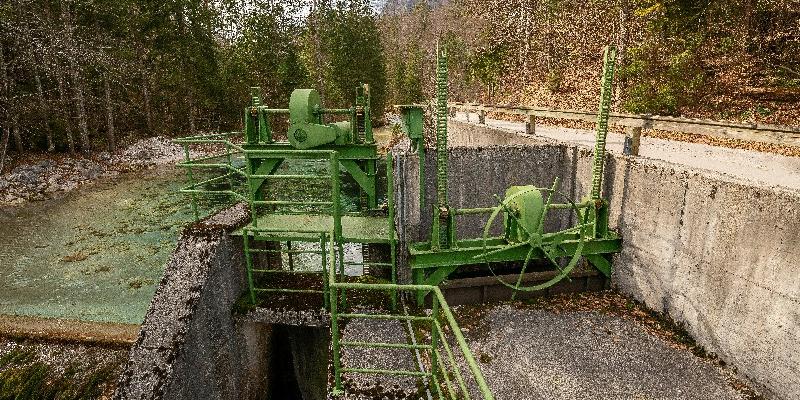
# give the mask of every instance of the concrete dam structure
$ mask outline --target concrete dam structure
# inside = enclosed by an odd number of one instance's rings
[[[447,50],[437,48],[436,95],[432,113],[415,104],[397,106],[400,130],[381,148],[371,126],[369,85],[357,86],[352,108],[325,109],[315,89],[296,89],[286,110],[264,106],[259,88],[251,88],[251,104],[245,109],[243,134],[213,134],[176,139],[183,148],[189,185],[180,190],[190,197],[195,222],[185,228],[159,285],[114,395],[120,399],[486,399],[791,399],[800,397],[798,318],[800,293],[797,244],[800,225],[800,191],[650,158],[607,153],[606,147],[616,51],[611,45],[604,52],[599,111],[591,149],[449,118]],[[203,212],[202,196],[226,196],[232,207]],[[286,141],[270,120],[288,114]]]
[[[768,398],[791,399],[800,396],[798,372],[800,275],[795,269],[800,257],[796,249],[800,227],[800,193],[658,161],[611,154],[604,159],[607,176],[603,189],[611,203],[609,223],[624,239],[621,252],[615,255],[611,283],[603,281],[590,289],[602,289],[606,284],[668,316],[684,327],[703,348],[736,369],[737,375]],[[242,294],[247,292],[247,271],[241,236],[230,234],[248,222],[249,213],[242,203],[185,228],[156,293],[117,390],[116,398],[326,398],[332,386],[330,315],[323,307],[293,307],[261,305],[251,310],[240,306]],[[489,127],[450,121],[448,136],[449,197],[456,207],[487,207],[496,203],[493,194],[502,195],[508,186],[551,182],[558,177],[573,198],[581,198],[591,189],[591,150],[539,139]],[[421,211],[416,195],[420,185],[419,159],[406,140],[391,149],[394,161],[395,224],[400,244],[418,241],[431,224],[429,216]],[[499,301],[509,299],[506,293],[473,276],[445,281],[441,287],[452,304]],[[345,398],[419,398],[416,382],[365,377],[347,383],[360,394]],[[403,349],[404,356],[384,358],[365,353],[356,358],[392,367],[391,362],[412,369],[419,361],[413,350]],[[484,224],[475,216],[467,214],[459,224],[459,234],[473,237],[481,233]],[[379,338],[401,333],[403,323],[397,323],[395,333],[371,324],[352,324],[352,328]],[[531,386],[498,390],[495,398],[536,398]],[[480,363],[489,389],[502,387],[502,378],[493,379],[493,363]],[[590,288],[574,279],[549,288],[552,293]],[[404,253],[400,250],[398,268],[401,283],[411,277]],[[428,205],[435,195],[435,181],[423,181]],[[466,382],[468,392],[480,396],[476,382]],[[434,160],[429,153],[425,169],[434,170]],[[544,378],[532,372],[528,379]],[[692,390],[682,391],[691,399]]]

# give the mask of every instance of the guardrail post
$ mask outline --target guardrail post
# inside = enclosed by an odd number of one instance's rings
[[[625,155],[639,156],[640,140],[642,129],[642,127],[626,127],[625,132],[626,134],[624,144],[624,149],[623,151]]]
[[[535,130],[536,124],[536,116],[533,114],[529,114],[528,117],[528,121],[526,122],[525,131],[526,135],[531,135],[535,136],[536,134],[536,128]]]
[[[338,321],[337,302],[338,304],[337,288],[329,284],[331,319],[331,330],[332,350],[334,373],[334,394],[335,396],[343,393],[341,364],[340,353],[340,336]]]
[[[390,150],[386,155],[387,200],[389,232],[390,253],[391,273],[391,280],[392,284],[397,284],[396,252],[397,242],[395,235],[395,216],[394,195],[393,158]],[[391,290],[391,309],[396,311],[397,301],[397,289]]]
[[[438,371],[438,357],[439,335],[436,322],[439,316],[439,302],[438,297],[434,295],[432,297],[431,318],[432,316],[431,325],[431,352],[430,356],[431,362],[431,383],[435,386],[435,390],[439,392]]]
[[[326,233],[320,233],[320,251],[322,268],[323,276],[323,303],[325,309],[329,310],[330,302],[330,288],[329,275],[327,261],[326,243],[328,239]]]

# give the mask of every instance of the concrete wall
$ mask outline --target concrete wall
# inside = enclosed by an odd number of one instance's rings
[[[248,215],[244,207],[239,206],[225,211],[208,220],[190,226],[183,233],[166,267],[164,276],[156,292],[115,393],[115,399],[187,399],[260,398],[266,393],[270,350],[270,326],[236,319],[232,313],[232,306],[246,288],[240,240],[228,235],[229,231],[245,222]]]
[[[769,398],[800,399],[800,222],[800,193],[761,186],[710,172],[695,170],[655,160],[609,155],[606,160],[605,196],[611,201],[611,225],[623,235],[624,249],[614,260],[614,284],[623,292],[643,301],[652,309],[664,312],[685,326],[699,344],[734,366]],[[492,193],[501,194],[512,184],[550,185],[555,176],[562,178],[562,190],[580,200],[591,186],[591,150],[545,141],[534,143],[523,137],[513,146],[487,146],[495,137],[503,145],[512,144],[515,133],[451,121],[449,141],[456,147],[450,150],[449,192],[451,205],[458,207],[480,207],[492,204]],[[418,171],[416,156],[404,153],[402,145],[395,148],[399,236],[405,241],[425,238],[429,231],[429,207],[421,212],[417,201]],[[483,220],[463,222],[459,228],[465,235],[477,234],[483,227]],[[433,177],[429,175],[427,205],[433,204]],[[426,163],[426,171],[434,171],[433,158]]]

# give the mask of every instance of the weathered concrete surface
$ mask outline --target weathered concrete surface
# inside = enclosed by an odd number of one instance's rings
[[[691,334],[710,351],[718,354],[775,397],[789,399],[800,398],[800,307],[800,217],[800,193],[734,183],[683,168],[671,166],[656,167],[646,160],[625,160],[625,172],[616,175],[612,200],[615,204],[616,224],[625,239],[624,251],[617,257],[614,281],[622,290],[635,296],[656,310],[663,310],[686,325]]]
[[[191,399],[254,398],[266,392],[268,371],[269,343],[269,326],[261,324],[236,320],[231,311],[232,306],[246,287],[240,243],[226,233],[247,220],[245,207],[236,206],[200,223],[192,225],[183,232],[177,247],[171,257],[119,382],[115,395],[116,399]]]
[[[495,305],[484,311],[480,328],[467,329],[466,336],[471,349],[496,400],[545,400],[576,399],[621,400],[626,399],[713,400],[737,400],[745,398],[729,382],[729,372],[710,362],[697,357],[687,350],[679,348],[650,332],[633,320],[616,315],[591,311],[571,311],[555,313],[547,310],[518,308],[513,305]],[[468,379],[474,398],[478,398],[477,387]],[[466,319],[459,310],[455,309],[456,319]],[[462,369],[467,366],[461,361]]]
[[[699,343],[738,369],[739,373],[751,380],[769,397],[788,399],[800,398],[800,294],[800,234],[800,192],[760,185],[713,172],[696,170],[656,160],[609,155],[606,160],[605,196],[611,201],[611,223],[624,237],[624,249],[615,259],[614,283],[623,291],[681,322]],[[535,144],[470,148],[458,140],[458,131],[467,130],[471,138],[482,133],[488,138],[498,135],[507,144],[510,132],[451,121],[450,140],[457,147],[449,150],[450,167],[449,184],[451,205],[458,207],[481,207],[493,204],[492,194],[502,195],[510,184],[550,185],[554,177],[561,177],[563,190],[577,200],[585,196],[590,185],[592,153],[588,149],[547,141]],[[402,241],[419,240],[429,233],[429,210],[420,211],[417,202],[418,181],[417,158],[413,155],[404,155],[401,146],[395,148],[399,234]],[[484,223],[480,220],[459,224],[459,231],[467,235],[479,232]],[[433,193],[433,177],[426,184],[429,194]],[[433,162],[425,166],[433,171]]]
[[[726,174],[753,182],[795,189],[800,189],[800,158],[763,152],[729,148],[700,143],[693,143],[663,139],[647,136],[641,136],[640,155],[644,157]],[[594,131],[542,125],[536,125],[536,136],[592,148],[594,144]],[[499,120],[486,119],[486,124],[491,127],[503,129],[505,134],[524,133],[525,123]],[[607,149],[614,154],[622,154],[624,145],[624,135],[611,133],[607,139]],[[458,120],[463,121],[465,114],[458,113]],[[471,120],[477,120],[477,116],[473,115]],[[505,135],[501,140],[508,141]]]

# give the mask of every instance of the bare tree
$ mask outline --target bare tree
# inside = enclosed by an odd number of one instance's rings
[[[61,5],[62,17],[64,25],[64,38],[66,47],[65,51],[69,68],[69,72],[72,82],[73,87],[75,104],[78,115],[78,124],[82,150],[87,153],[90,149],[88,128],[84,96],[83,83],[81,79],[76,58],[76,43],[74,39],[74,28],[72,24],[72,17],[66,0],[62,0]]]
[[[0,155],[0,173],[2,173],[4,163],[9,139],[9,132],[7,110],[5,106],[2,110],[2,119],[0,119],[0,130],[3,134],[2,139],[2,152]],[[8,77],[7,68],[4,57],[4,48],[2,42],[0,42],[0,98],[7,101],[8,85]]]
[[[4,129],[0,126],[0,131],[2,131],[2,141],[0,144],[0,174],[2,174],[4,167],[7,150],[9,139],[9,129]]]
[[[75,143],[69,115],[69,104],[67,103],[66,90],[63,76],[61,71],[57,71],[57,76],[59,95],[59,102],[62,109],[61,113],[67,140],[68,148],[71,153],[75,153]]]
[[[35,81],[41,109],[40,111],[47,116],[49,115],[49,109],[48,104],[45,98],[43,88],[38,70],[35,74]],[[50,152],[54,151],[55,149],[53,138],[53,133],[49,123],[49,118],[44,118],[43,122],[45,126],[45,131],[47,143],[47,151]]]
[[[104,79],[104,85],[106,109],[106,119],[107,125],[106,132],[107,144],[108,150],[112,152],[116,150],[116,143],[114,121],[114,111],[111,99],[111,92],[108,73],[106,73]]]

